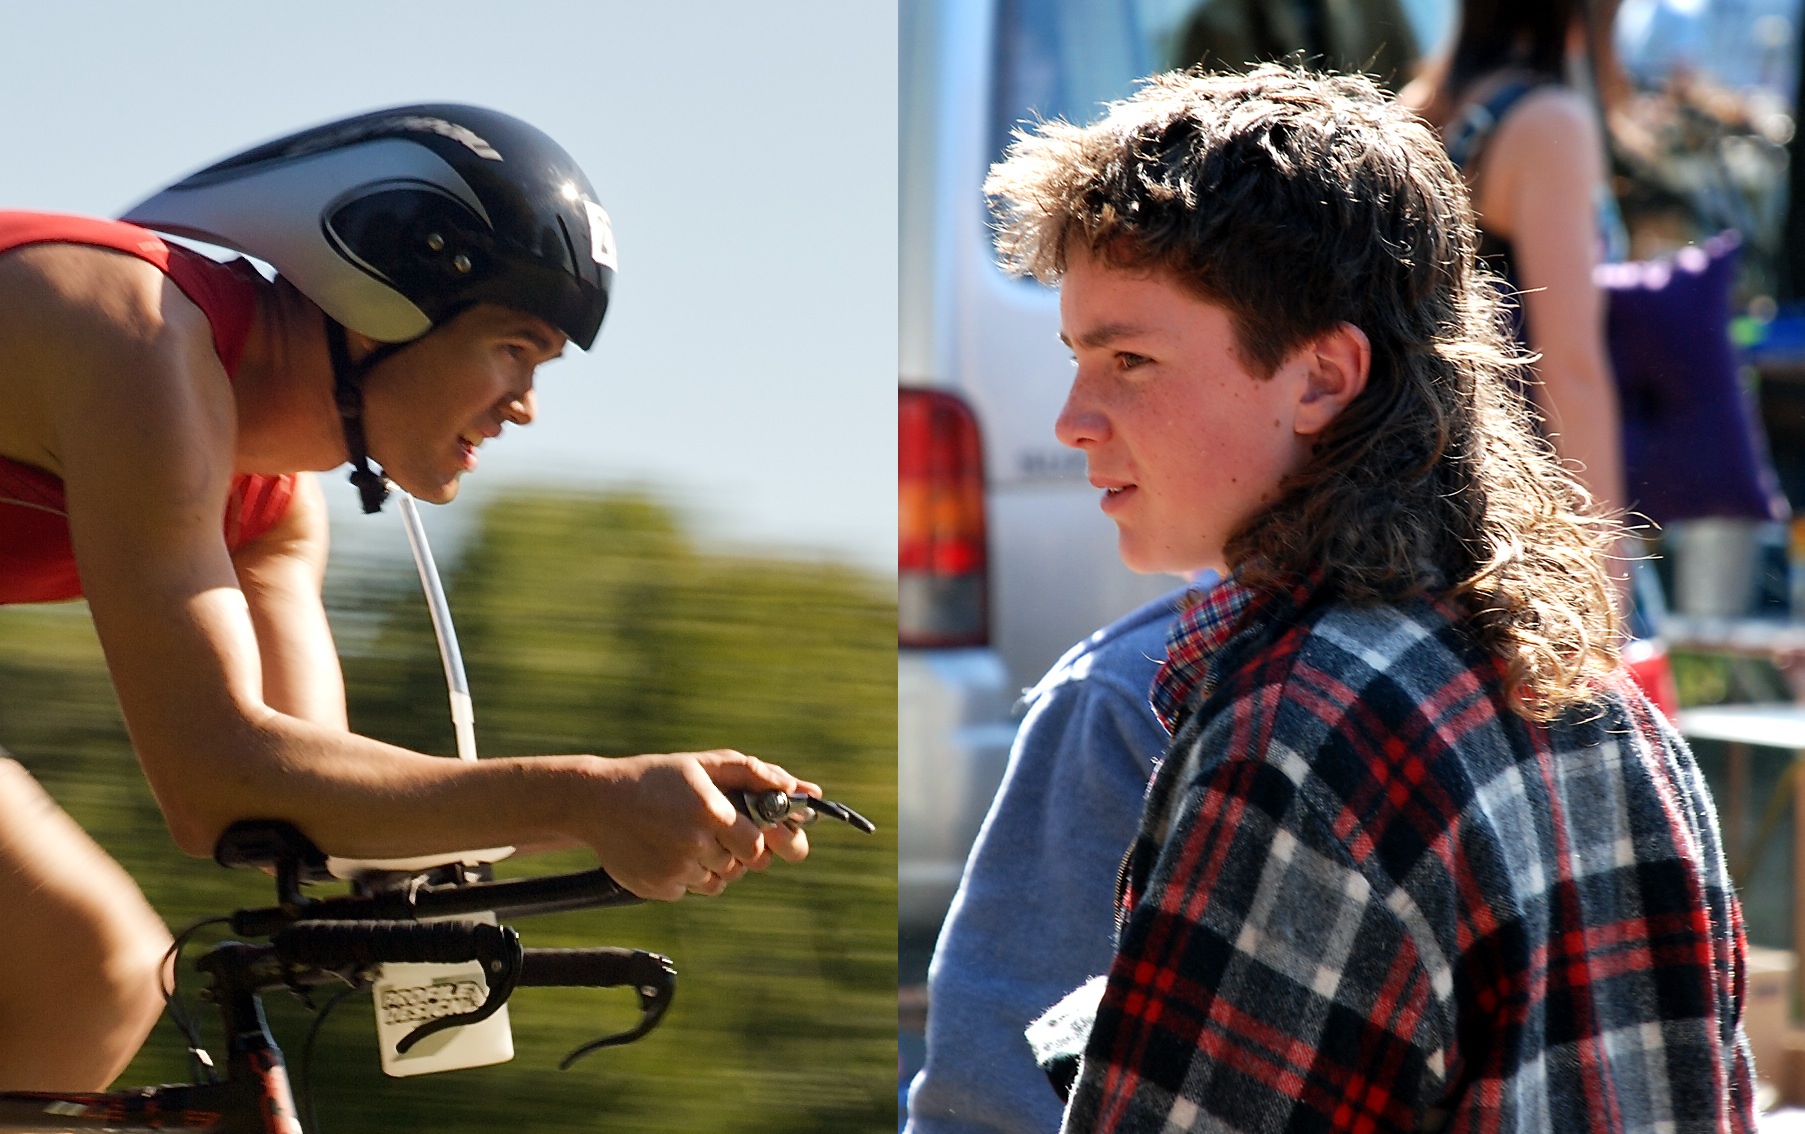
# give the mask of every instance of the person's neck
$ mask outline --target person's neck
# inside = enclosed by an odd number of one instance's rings
[[[259,292],[256,312],[233,383],[238,419],[236,471],[276,474],[333,468],[347,460],[342,428],[333,395],[333,379],[322,311],[291,286],[280,280]]]

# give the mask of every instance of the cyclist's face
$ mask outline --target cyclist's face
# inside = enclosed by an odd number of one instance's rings
[[[477,447],[500,433],[504,424],[528,425],[534,418],[533,380],[537,366],[561,355],[567,338],[539,318],[487,303],[469,309],[375,367],[366,380],[364,398],[366,434],[371,454],[392,480],[417,498],[439,504],[455,498],[461,475],[477,467]]]

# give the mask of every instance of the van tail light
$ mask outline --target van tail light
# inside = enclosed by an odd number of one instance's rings
[[[1654,639],[1635,639],[1625,644],[1621,652],[1622,662],[1629,675],[1655,705],[1672,721],[1677,721],[1680,709],[1678,691],[1669,654],[1664,644]]]
[[[906,647],[980,646],[988,642],[987,553],[982,445],[975,416],[963,400],[942,391],[918,389],[899,390],[899,540],[898,611],[899,645]]]

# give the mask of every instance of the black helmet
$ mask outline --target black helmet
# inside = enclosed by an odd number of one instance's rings
[[[128,210],[121,220],[233,248],[267,261],[338,323],[383,342],[407,342],[473,304],[487,301],[536,315],[589,349],[603,319],[616,266],[612,228],[585,175],[566,152],[538,129],[503,113],[465,105],[425,104],[377,111],[315,127],[268,143],[204,168]]]
[[[235,249],[267,261],[325,312],[337,402],[364,510],[376,512],[387,494],[386,481],[370,467],[362,422],[362,379],[375,364],[473,304],[490,302],[540,317],[587,351],[604,317],[616,268],[612,228],[587,179],[568,153],[535,127],[496,111],[456,104],[425,104],[382,110],[326,124],[267,143],[199,171],[129,209],[121,220]],[[346,327],[387,345],[354,362],[349,359]]]

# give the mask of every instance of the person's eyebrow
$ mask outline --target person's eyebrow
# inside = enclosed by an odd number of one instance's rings
[[[1147,328],[1141,325],[1128,322],[1111,322],[1089,329],[1078,337],[1076,345],[1094,349],[1104,347],[1119,339],[1140,336],[1147,333]],[[1069,348],[1074,347],[1074,342],[1062,331],[1059,335],[1059,340]]]
[[[562,337],[550,334],[536,323],[522,322],[514,330],[515,334],[531,342],[539,352],[549,354],[562,354],[564,344],[558,340]]]

